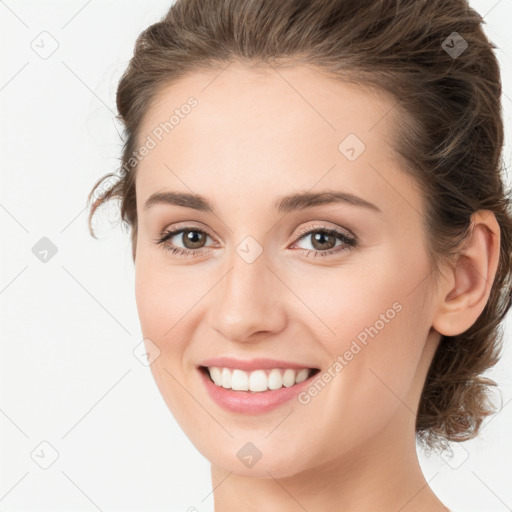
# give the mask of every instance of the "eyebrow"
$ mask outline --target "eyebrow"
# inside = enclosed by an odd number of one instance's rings
[[[347,192],[337,191],[322,191],[313,193],[309,192],[300,192],[280,197],[274,204],[275,209],[281,213],[287,213],[297,210],[301,210],[319,205],[341,203],[367,208],[381,213],[381,209],[374,204],[358,196]],[[153,193],[145,203],[144,210],[148,210],[152,206],[156,204],[164,204],[173,205],[191,208],[199,211],[213,213],[215,209],[212,203],[205,197],[198,194],[170,191]]]

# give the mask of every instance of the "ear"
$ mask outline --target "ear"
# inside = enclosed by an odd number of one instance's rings
[[[469,237],[454,267],[450,269],[448,276],[440,290],[440,300],[433,321],[433,328],[442,335],[453,336],[460,334],[468,329],[474,324],[486,305],[498,266],[500,250],[500,228],[493,212],[486,210],[479,210],[472,215],[471,220],[472,224]]]

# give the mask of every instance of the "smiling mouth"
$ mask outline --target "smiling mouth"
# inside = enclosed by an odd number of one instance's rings
[[[235,391],[254,393],[276,390],[291,387],[310,379],[321,371],[317,368],[304,368],[300,369],[284,368],[260,369],[249,371],[245,371],[240,369],[221,367],[213,367],[199,366],[199,370],[209,378],[216,386]]]

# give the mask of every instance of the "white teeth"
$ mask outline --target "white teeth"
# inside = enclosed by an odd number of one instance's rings
[[[212,379],[216,385],[221,386],[222,380],[222,373],[219,367],[211,367],[210,369],[209,367],[209,372]]]
[[[291,369],[286,369],[283,376],[283,385],[286,387],[290,387],[294,385],[295,383],[295,378],[296,374],[295,370]]]
[[[240,370],[236,369],[232,371],[231,380],[231,389],[236,390],[247,390],[249,386],[249,380],[247,374]]]
[[[214,383],[218,386],[233,390],[259,392],[278,389],[282,387],[290,387],[304,381],[310,376],[311,370],[306,368],[298,370],[288,368],[284,370],[279,369],[265,370],[256,370],[249,372],[243,370],[217,367],[207,367],[208,371]]]
[[[297,374],[296,379],[296,383],[298,383],[302,382],[308,378],[309,374],[309,370],[307,369],[301,369]]]
[[[231,371],[226,368],[223,368],[222,370],[221,383],[222,387],[227,388],[227,389],[231,388],[231,378],[232,376]]]
[[[268,386],[270,390],[278,389],[282,387],[282,378],[281,373],[279,369],[272,369],[269,374],[268,379]]]
[[[249,390],[255,392],[259,392],[268,390],[268,380],[266,375],[263,370],[255,370],[250,373],[249,378]],[[237,370],[241,372],[243,370]],[[242,372],[245,373],[247,372]]]

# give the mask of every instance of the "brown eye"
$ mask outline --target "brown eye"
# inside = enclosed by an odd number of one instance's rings
[[[312,245],[314,249],[321,250],[327,250],[331,249],[335,246],[336,242],[336,237],[330,234],[320,231],[311,235]]]
[[[175,254],[186,255],[192,255],[201,251],[206,244],[208,236],[210,235],[202,230],[194,227],[186,227],[164,232],[155,242]]]
[[[319,256],[323,257],[343,252],[354,248],[358,246],[358,240],[347,235],[335,229],[326,227],[307,230],[302,230],[299,237],[293,245],[297,247],[300,243],[307,242],[311,246],[307,248],[301,247],[307,252],[307,256],[310,257],[310,253],[314,257]]]
[[[182,242],[185,248],[189,249],[193,249],[202,248],[205,242],[208,235],[202,231],[196,230],[182,230]]]

